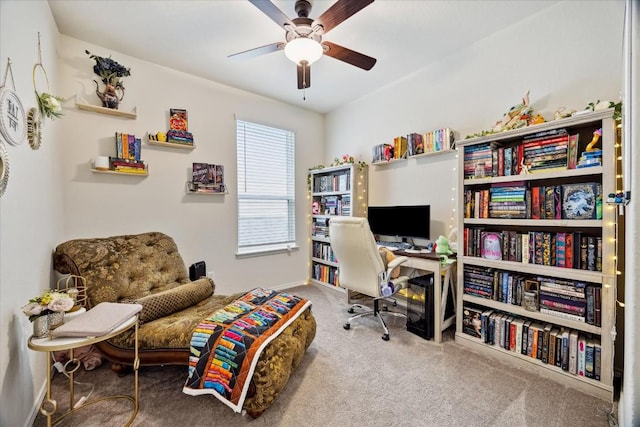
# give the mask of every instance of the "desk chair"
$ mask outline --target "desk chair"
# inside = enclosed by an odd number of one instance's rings
[[[386,270],[378,248],[366,218],[337,216],[331,218],[329,222],[329,233],[331,246],[335,256],[339,263],[338,270],[340,286],[349,290],[355,291],[373,298],[373,311],[368,307],[358,304],[353,304],[348,308],[348,313],[354,313],[356,309],[365,311],[355,315],[348,319],[344,325],[344,329],[350,329],[350,323],[360,317],[372,315],[378,318],[384,331],[382,340],[389,340],[389,332],[382,314],[406,318],[405,314],[386,311],[386,305],[380,310],[380,300],[390,299],[395,303],[391,297],[399,290],[406,286],[407,276],[401,276],[393,280],[393,290],[386,287],[392,270],[407,260],[407,257],[397,257],[388,264]]]

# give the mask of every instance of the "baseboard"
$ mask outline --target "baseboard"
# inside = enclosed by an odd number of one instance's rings
[[[46,388],[47,384],[45,379],[42,385],[39,393],[33,404],[33,406],[30,412],[30,415],[26,421],[23,427],[32,427],[38,414],[41,406],[41,404],[46,396]]]

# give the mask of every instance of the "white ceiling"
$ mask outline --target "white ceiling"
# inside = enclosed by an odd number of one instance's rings
[[[449,54],[558,2],[537,0],[479,0],[473,1],[377,0],[329,32],[323,39],[376,58],[377,62],[371,71],[365,71],[325,55],[311,67],[311,86],[303,97],[303,91],[297,89],[296,68],[281,51],[245,60],[230,60],[227,55],[284,40],[284,30],[247,0],[192,0],[134,0],[124,1],[102,0],[48,0],[60,33],[107,48],[106,52],[92,52],[104,56],[110,56],[112,50],[234,87],[276,99],[322,113],[328,112],[430,65]],[[315,18],[333,4],[335,0],[314,0],[310,18]],[[289,18],[295,18],[294,0],[272,0]]]

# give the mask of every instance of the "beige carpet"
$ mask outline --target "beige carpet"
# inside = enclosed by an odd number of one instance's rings
[[[304,360],[275,404],[256,420],[235,413],[212,396],[191,397],[181,392],[187,373],[185,367],[153,367],[140,369],[140,408],[134,426],[364,426],[608,426],[607,415],[613,405],[535,375],[476,354],[456,345],[451,332],[446,333],[444,344],[436,344],[407,332],[402,321],[389,318],[391,341],[383,341],[377,320],[371,318],[359,319],[348,332],[341,327],[348,316],[344,293],[311,284],[290,290],[311,300],[318,325],[317,335]],[[59,425],[76,426],[122,426],[128,418],[130,403],[107,401],[84,409]],[[78,381],[95,383],[93,398],[105,394],[130,393],[134,377],[117,377],[106,364],[97,370],[79,373]],[[54,380],[54,395],[63,411],[68,405],[66,379],[59,373]],[[39,414],[34,426],[45,426],[47,421]],[[80,396],[87,387],[79,385],[76,389]]]

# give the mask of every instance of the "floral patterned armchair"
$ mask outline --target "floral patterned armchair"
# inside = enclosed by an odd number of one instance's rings
[[[159,232],[150,232],[141,234],[71,240],[58,245],[54,254],[54,269],[60,273],[79,275],[86,279],[87,310],[101,302],[137,302],[144,306],[140,313],[139,342],[139,356],[141,365],[189,364],[189,344],[193,330],[203,318],[235,300],[239,295],[214,295],[215,284],[210,278],[202,278],[192,282],[174,241],[171,237]],[[274,401],[286,384],[291,373],[295,370],[315,336],[316,322],[309,308],[280,335],[267,346],[261,355],[249,389],[254,391],[245,401],[244,408],[253,416],[258,416]],[[134,341],[133,330],[96,345],[107,359],[118,364],[132,365],[134,357],[133,347]]]

